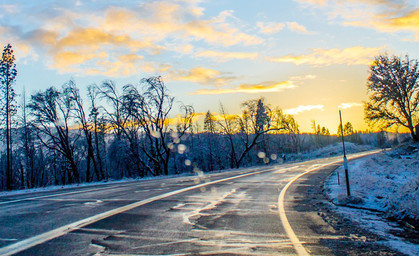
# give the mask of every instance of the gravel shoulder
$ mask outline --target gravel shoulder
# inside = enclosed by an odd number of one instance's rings
[[[331,165],[321,170],[306,174],[295,182],[289,189],[289,193],[293,195],[293,201],[285,211],[297,211],[304,219],[299,218],[291,219],[291,226],[296,226],[295,233],[300,237],[319,237],[318,243],[329,249],[328,255],[406,255],[388,246],[388,238],[376,234],[363,227],[361,223],[356,222],[344,215],[339,207],[329,201],[325,194],[323,185],[325,181],[334,170],[341,165]],[[306,248],[314,255],[319,255],[319,251],[311,245],[310,241],[306,240]],[[326,255],[323,251],[320,255]],[[302,226],[301,223],[307,223]]]

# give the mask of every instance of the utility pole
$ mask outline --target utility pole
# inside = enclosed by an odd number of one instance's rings
[[[344,163],[345,174],[346,184],[347,195],[349,198],[350,194],[350,187],[349,180],[348,169],[348,165],[345,148],[344,139],[342,120],[341,110],[339,110],[340,122],[341,129],[342,147],[343,145]]]

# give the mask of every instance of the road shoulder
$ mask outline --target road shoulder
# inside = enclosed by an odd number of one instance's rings
[[[401,254],[383,245],[384,238],[378,236],[360,227],[355,223],[339,214],[335,205],[328,201],[323,192],[323,183],[333,170],[335,170],[339,165],[335,164],[326,167],[314,172],[308,173],[293,183],[289,189],[285,198],[287,215],[291,225],[309,253],[315,255],[401,255]]]

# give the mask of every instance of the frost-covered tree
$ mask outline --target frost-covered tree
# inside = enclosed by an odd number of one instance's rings
[[[380,55],[375,58],[375,60],[370,67],[370,74],[367,81],[367,87],[369,96],[369,100],[365,105],[365,119],[372,124],[378,124],[385,128],[393,126],[403,126],[409,129],[411,136],[415,141],[419,141],[418,127],[419,97],[419,84],[418,79],[419,75],[418,60],[412,60],[407,56],[403,58],[395,56]]]
[[[214,144],[216,128],[216,120],[213,114],[208,110],[205,116],[204,121],[204,129],[206,137],[207,138],[206,143],[208,151],[207,156],[208,154],[207,160],[208,158],[208,170],[212,171],[213,169],[214,171],[214,149],[215,145]]]
[[[344,136],[348,136],[353,134],[354,132],[353,125],[349,122],[348,122],[344,124],[343,129],[343,134]],[[341,136],[342,134],[342,129],[340,125],[338,125],[337,134],[339,136]]]
[[[86,151],[87,151],[86,160],[86,181],[89,182],[91,181],[91,173],[90,171],[91,167],[91,163],[93,163],[93,169],[97,180],[103,180],[103,174],[99,170],[95,155],[94,156],[93,138],[93,134],[92,132],[93,128],[92,124],[88,120],[88,114],[84,111],[83,101],[78,88],[73,80],[71,80],[65,84],[63,89],[68,96],[72,102],[71,104],[74,117],[84,135]]]
[[[15,57],[13,53],[12,47],[9,43],[6,47],[5,45],[0,62],[0,94],[1,92],[0,101],[1,105],[0,110],[2,120],[1,120],[4,127],[6,143],[6,187],[9,191],[13,186],[12,146],[12,135],[11,135],[13,119],[17,111],[17,106],[15,98],[16,95],[14,91],[13,87],[17,74],[16,66],[15,61]]]
[[[275,115],[270,107],[265,103],[263,98],[256,99],[247,101],[242,104],[243,110],[242,115],[228,116],[222,105],[221,108],[222,120],[218,121],[218,125],[221,127],[221,131],[229,137],[230,151],[230,163],[231,167],[239,168],[243,163],[248,154],[256,145],[260,145],[262,150],[266,151],[267,149],[266,139],[264,135],[270,132],[287,131],[287,121],[291,120],[284,117],[280,111],[281,115]],[[234,138],[238,136],[240,143],[236,144]]]
[[[76,152],[75,143],[76,139],[72,133],[71,129],[72,123],[72,111],[74,108],[71,96],[67,90],[59,91],[55,87],[51,87],[43,91],[39,92],[31,96],[31,99],[28,107],[33,118],[33,122],[34,126],[38,132],[38,138],[45,147],[55,152],[66,161],[67,179],[69,183],[80,182],[80,176],[75,156]]]

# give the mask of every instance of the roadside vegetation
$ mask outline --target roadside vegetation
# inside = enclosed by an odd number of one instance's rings
[[[302,134],[293,116],[285,114],[279,107],[268,105],[262,97],[241,103],[242,114],[237,115],[230,114],[221,103],[217,112],[196,113],[192,106],[176,101],[169,91],[160,76],[145,78],[138,82],[121,86],[110,80],[87,86],[87,94],[84,98],[74,80],[70,80],[60,87],[52,87],[37,92],[28,97],[24,94],[17,98],[13,89],[17,72],[12,46],[8,44],[3,51],[0,73],[2,94],[1,101],[0,190],[20,189],[115,179],[144,177],[217,170],[303,159],[302,155],[338,142],[338,136],[330,134],[329,130],[313,121],[313,133]],[[348,121],[338,133],[343,134],[349,142],[380,147],[395,145],[407,138],[403,135],[384,132],[373,133],[356,131]],[[381,120],[377,113],[381,110],[386,98],[373,97],[366,107],[367,119],[374,121]],[[409,96],[413,101],[409,110],[410,116],[400,120],[410,120],[406,127],[410,128],[417,123],[417,82],[413,82],[414,93]],[[371,78],[368,83],[370,93],[374,94],[376,80]],[[386,122],[387,127],[398,123]],[[180,114],[174,117],[174,110]],[[383,62],[377,59],[376,64]]]

